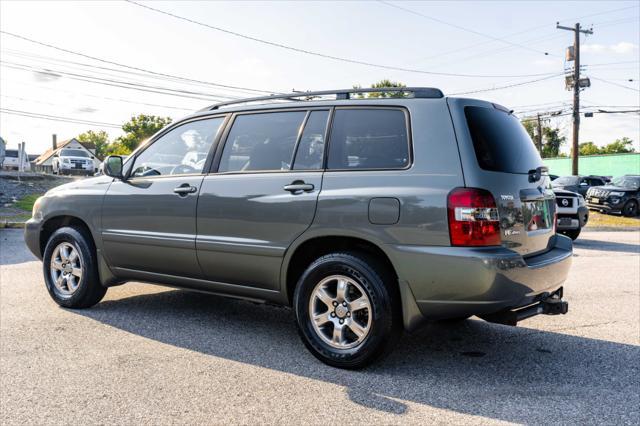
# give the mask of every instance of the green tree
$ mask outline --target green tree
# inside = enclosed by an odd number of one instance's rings
[[[579,155],[583,156],[590,155],[596,155],[601,153],[601,152],[600,148],[593,142],[589,141],[588,142],[580,143],[579,146]]]
[[[142,142],[167,125],[171,123],[171,118],[167,117],[162,117],[151,115],[140,114],[131,118],[131,120],[123,124],[122,129],[126,134],[119,137],[114,141],[114,146],[110,146],[109,153],[112,154],[116,153],[122,155],[126,155],[130,153]]]
[[[535,131],[536,125],[536,123],[532,120],[525,120],[521,122],[523,126],[529,135],[530,137],[534,142],[535,144],[536,138],[536,134],[535,136],[536,130]]]
[[[369,98],[401,98],[406,96],[406,94],[402,92],[371,92],[365,95],[363,94],[358,94],[357,97],[362,98],[368,97]],[[388,79],[383,79],[371,85],[371,88],[403,88],[407,86],[400,82],[392,81]],[[353,89],[359,89],[363,87],[359,85],[354,85]]]
[[[560,149],[562,145],[566,142],[566,136],[559,136],[560,129],[558,128],[543,127],[543,137],[542,158],[551,158],[560,156]]]
[[[626,137],[621,138],[623,139],[618,139],[611,143],[603,147],[600,151],[600,153],[604,154],[627,153],[631,153],[636,151],[632,145],[633,141]]]
[[[78,136],[77,140],[84,143],[92,143],[95,147],[95,154],[99,159],[103,159],[107,155],[107,151],[109,144],[109,137],[106,131],[102,131],[95,132],[91,130],[83,133]]]

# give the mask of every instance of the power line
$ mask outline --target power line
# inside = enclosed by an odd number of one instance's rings
[[[640,63],[640,61],[638,60],[633,60],[629,61],[621,61],[617,62],[601,63],[586,64],[583,66],[591,67],[595,67],[609,65],[627,64],[630,63]]]
[[[106,127],[121,128],[122,126],[117,124],[100,122],[71,118],[67,117],[50,115],[10,109],[0,108],[0,112],[6,114],[21,116],[32,118],[48,120],[55,121],[60,121],[73,123],[80,124],[100,126]]]
[[[607,80],[600,78],[592,76],[591,77],[592,79],[607,83],[608,84],[616,86],[622,88],[638,92],[640,92],[640,89],[638,89],[620,84]]]
[[[17,56],[23,59],[57,65],[64,64],[68,66],[67,64],[77,65],[82,71],[88,71],[82,67],[101,70],[113,71],[117,73],[142,77],[183,84],[197,85],[209,87],[212,85],[187,81],[183,83],[184,80],[179,78],[168,77],[152,75],[147,73],[136,72],[96,65],[40,55],[33,54],[29,52],[25,52],[17,50],[5,49],[2,51],[6,54]],[[253,93],[243,89],[227,89],[233,91],[238,91],[242,94],[249,93],[253,95]],[[109,76],[113,76],[114,74],[97,72],[97,73]]]
[[[522,44],[512,42],[503,38],[493,36],[471,29],[436,18],[429,16],[417,11],[392,3],[382,0],[377,1],[386,5],[424,18],[436,22],[467,32],[487,38],[494,41],[498,41],[510,45],[546,55],[551,55],[547,52],[538,50]],[[558,56],[557,54],[552,56]]]
[[[558,77],[564,75],[564,72],[559,74],[555,74],[542,78],[522,82],[514,83],[502,86],[480,89],[471,90],[471,91],[452,93],[446,95],[448,96],[454,96],[471,94],[484,92],[504,89],[514,87],[535,83],[541,81],[547,80]]]
[[[408,68],[394,66],[341,57],[291,46],[263,39],[234,31],[200,22],[190,18],[185,17],[130,0],[124,0],[130,4],[187,22],[210,29],[241,38],[270,46],[327,59],[348,63],[390,70],[432,75],[458,77],[481,78],[512,78],[525,77],[548,76],[550,73],[515,75],[486,75],[455,73],[438,72]]]
[[[428,60],[443,56],[446,56],[465,50],[492,43],[493,39],[467,45],[462,47],[419,59],[419,61]],[[577,19],[579,20],[588,17],[607,14],[629,9],[637,8],[640,6],[629,6],[631,7],[626,7],[607,10],[575,18],[569,18],[559,20],[562,21]],[[538,25],[513,33],[508,34],[502,37],[503,38],[516,36],[537,30],[548,26],[551,24],[541,24],[543,25]],[[524,40],[522,43],[526,43],[530,41],[537,41],[538,39]],[[541,39],[542,40],[546,39],[546,36]],[[557,38],[555,36],[551,38]]]
[[[43,73],[47,74],[65,76],[71,79],[110,86],[125,88],[133,90],[162,94],[173,96],[203,100],[211,100],[219,102],[222,100],[216,98],[234,98],[228,96],[177,89],[166,88],[159,86],[154,86],[137,83],[132,83],[120,80],[109,79],[57,70],[45,68],[40,68],[23,64],[17,64],[0,60],[1,64],[6,67],[19,70]]]
[[[105,63],[160,76],[175,78],[191,82],[232,89],[239,89],[268,94],[277,93],[272,91],[227,85],[188,78],[165,73],[162,73],[113,61],[100,58],[83,53],[63,48],[47,43],[42,42],[2,30],[0,30],[0,33],[8,35],[19,39],[50,48],[67,53],[83,57]]]

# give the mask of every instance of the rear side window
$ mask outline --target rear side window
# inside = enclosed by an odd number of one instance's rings
[[[307,111],[297,111],[295,112],[282,112],[239,115],[235,119],[226,141],[219,167],[219,172],[237,172],[290,170],[292,161],[294,149],[301,127]]]
[[[405,114],[402,110],[377,108],[379,109],[337,109],[334,116],[329,147],[328,169],[395,169],[408,167],[410,161],[407,122]]]
[[[322,165],[325,142],[325,133],[329,111],[312,111],[307,121],[299,143],[297,149],[294,165],[294,170],[313,170],[322,169]]]
[[[469,131],[470,131],[477,160],[482,169],[493,171],[511,173],[525,173],[542,165],[542,160],[530,137],[518,119],[511,114],[494,108],[468,106],[464,109]]]

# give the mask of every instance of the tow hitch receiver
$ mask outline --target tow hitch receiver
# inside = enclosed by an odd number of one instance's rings
[[[568,302],[562,300],[562,288],[561,288],[553,294],[548,296],[536,303],[520,309],[503,311],[491,314],[481,316],[485,321],[507,325],[515,326],[518,322],[534,316],[542,314],[549,315],[567,314],[568,310]]]

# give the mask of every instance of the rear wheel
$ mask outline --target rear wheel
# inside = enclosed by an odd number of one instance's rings
[[[634,217],[638,215],[638,205],[636,201],[635,200],[631,200],[627,202],[623,208],[623,212],[624,216],[629,217]]]
[[[579,229],[569,230],[558,231],[560,232],[560,233],[569,237],[573,240],[576,240],[580,234],[581,230],[581,228],[577,228]]]
[[[48,291],[53,300],[61,306],[69,308],[85,308],[95,305],[104,297],[107,289],[100,284],[97,268],[97,262],[92,239],[83,228],[63,227],[54,232],[47,243],[43,258],[43,264],[45,283]]]
[[[403,332],[399,301],[391,273],[380,267],[380,263],[363,254],[347,252],[329,254],[318,259],[308,267],[298,282],[294,296],[294,306],[296,313],[298,329],[303,341],[312,354],[325,363],[335,367],[351,369],[362,368],[388,352]]]

